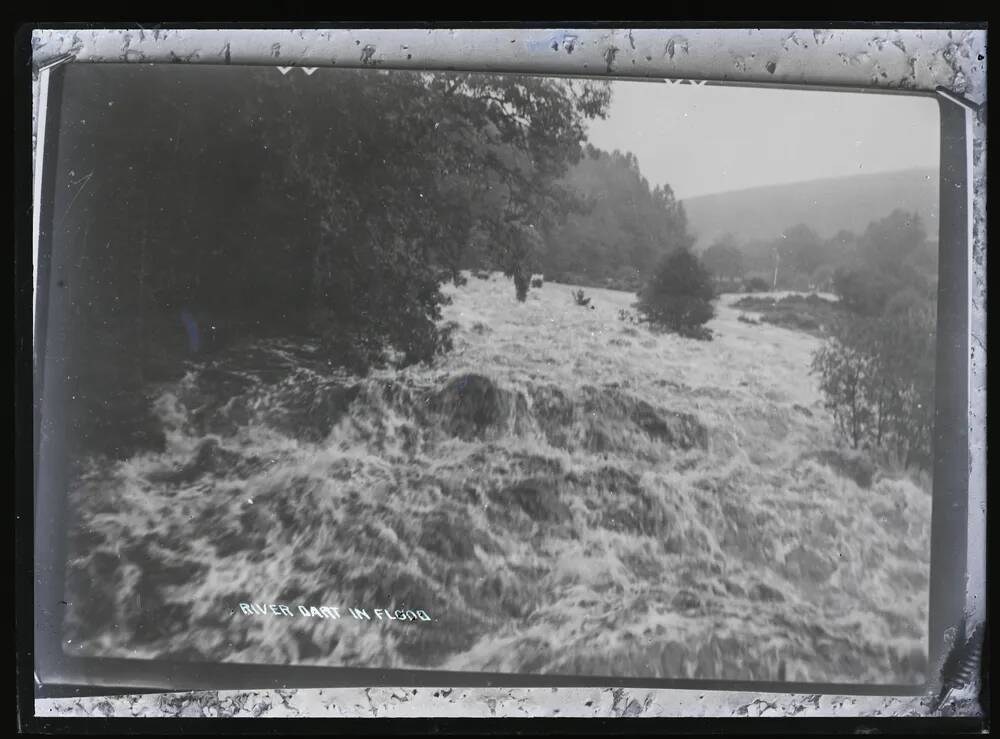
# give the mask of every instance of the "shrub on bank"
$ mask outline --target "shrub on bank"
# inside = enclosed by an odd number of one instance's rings
[[[635,307],[646,322],[655,329],[667,331],[691,338],[710,340],[712,332],[704,326],[714,315],[714,309],[711,302],[714,297],[711,275],[696,255],[685,249],[679,249],[663,259],[652,277],[642,289]]]

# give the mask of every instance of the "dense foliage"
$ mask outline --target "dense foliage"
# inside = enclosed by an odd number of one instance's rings
[[[753,322],[769,323],[825,337],[828,329],[841,317],[843,310],[838,302],[826,299],[814,293],[807,295],[793,293],[782,297],[747,295],[732,303],[733,307],[750,310],[759,314],[759,318]]]
[[[724,281],[734,281],[742,277],[745,271],[743,255],[736,244],[735,239],[731,234],[727,234],[714,242],[711,246],[707,248],[701,256],[702,261],[717,280]]]
[[[821,391],[846,441],[854,448],[863,449],[906,466],[929,466],[933,433],[937,271],[937,242],[931,241],[918,215],[896,209],[883,218],[869,224],[861,235],[842,230],[830,238],[823,238],[804,225],[793,226],[773,240],[738,243],[735,238],[722,238],[703,254],[720,287],[737,289],[725,281],[734,271],[736,260],[729,250],[738,249],[746,272],[739,287],[749,292],[771,289],[832,291],[838,299],[835,305],[819,298],[743,299],[734,305],[758,311],[762,321],[822,335],[827,341],[814,357],[813,370],[819,375]]]
[[[830,328],[831,337],[814,357],[813,368],[818,374],[826,402],[844,435],[854,448],[864,448],[889,456],[902,465],[928,467],[932,459],[936,325],[935,273],[923,229],[917,217],[897,211],[868,227],[850,264],[835,272],[834,285],[844,310]]]
[[[907,465],[929,465],[934,411],[933,389],[935,344],[934,316],[926,305],[910,305],[878,317],[852,316],[834,325],[833,337],[815,355],[813,367],[820,374],[821,386],[840,429],[854,447],[888,451],[897,462]]]
[[[517,297],[524,300],[538,262],[541,233],[570,208],[574,198],[559,184],[569,167],[581,157],[585,117],[603,115],[611,92],[605,84],[535,77],[338,70],[283,75],[275,69],[134,66],[70,71],[66,78],[59,169],[67,179],[57,185],[55,236],[70,260],[63,278],[71,286],[70,362],[79,436],[123,454],[123,446],[102,444],[107,431],[100,418],[137,416],[143,386],[156,377],[177,376],[183,361],[245,339],[296,334],[318,339],[332,363],[363,371],[372,366],[420,362],[449,347],[447,329],[440,326],[441,283],[469,266],[500,269],[513,280]],[[130,405],[111,397],[113,391],[131,398]]]
[[[890,298],[901,291],[913,291],[932,302],[936,288],[936,257],[922,224],[916,215],[894,210],[888,217],[869,225],[858,241],[857,246],[849,260],[834,271],[832,278],[833,288],[844,304],[856,312],[867,315],[879,315],[885,308]]]
[[[374,347],[361,358],[365,365],[385,362],[383,348],[402,350],[404,363],[425,360],[446,344],[435,325],[442,298],[437,288],[443,272],[455,279],[461,266],[494,266],[513,279],[518,300],[525,299],[538,257],[542,229],[568,207],[557,181],[580,156],[584,117],[602,115],[609,98],[605,88],[544,78],[516,78],[482,75],[372,73],[354,73],[348,78],[319,77],[326,89],[304,91],[287,110],[283,143],[290,153],[284,177],[303,184],[320,219],[320,237],[312,248],[314,299],[325,332],[351,347]]]
[[[741,241],[738,235],[723,236],[703,254],[706,263],[718,278],[726,279],[735,269],[724,265],[735,261],[732,254],[721,258],[731,247],[738,251],[744,284],[751,279],[763,280],[773,289],[803,291],[810,290],[843,292],[864,301],[888,292],[880,287],[887,278],[895,282],[889,294],[903,284],[917,284],[922,280],[931,287],[936,274],[936,243],[928,239],[918,215],[897,209],[881,220],[873,222],[860,235],[843,229],[830,238],[823,238],[812,229],[802,224],[792,226],[773,239]],[[873,268],[878,274],[870,275]]]
[[[560,185],[575,198],[569,202],[564,220],[555,222],[544,234],[544,250],[539,265],[549,279],[572,284],[607,287],[635,291],[663,256],[678,248],[691,246],[694,240],[689,233],[682,205],[676,200],[669,186],[653,186],[641,175],[638,162],[633,154],[600,150],[587,144],[584,157],[567,172]]]

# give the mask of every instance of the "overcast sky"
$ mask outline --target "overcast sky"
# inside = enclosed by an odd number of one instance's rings
[[[602,149],[632,150],[650,184],[669,184],[679,199],[758,186],[919,167],[937,167],[939,159],[939,115],[936,101],[930,98],[880,94],[708,86],[672,85],[654,82],[614,82],[608,119],[589,122],[590,142]]]

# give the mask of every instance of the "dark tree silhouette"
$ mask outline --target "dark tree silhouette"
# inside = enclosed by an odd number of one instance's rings
[[[640,292],[636,308],[652,327],[673,332],[692,338],[709,339],[712,335],[703,325],[715,315],[711,301],[714,296],[710,274],[695,254],[686,249],[679,249],[663,259],[651,278]]]
[[[118,417],[141,419],[147,381],[178,375],[184,361],[244,341],[275,335],[319,338],[331,362],[362,371],[376,365],[425,361],[449,346],[448,328],[440,325],[441,283],[473,260],[512,276],[521,300],[529,289],[541,228],[559,213],[565,198],[557,182],[580,155],[586,117],[603,115],[611,94],[605,84],[542,78],[349,70],[283,75],[274,68],[188,68],[180,65],[69,69],[64,88],[54,232],[71,262],[60,278],[72,286],[67,351],[81,437],[115,454],[129,453],[104,428]]]
[[[727,234],[719,239],[705,250],[701,258],[704,264],[716,278],[726,280],[736,280],[743,276],[745,269],[742,252],[738,248],[732,235]]]

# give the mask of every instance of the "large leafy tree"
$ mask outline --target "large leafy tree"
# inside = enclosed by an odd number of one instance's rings
[[[705,265],[717,278],[731,280],[741,278],[745,270],[742,252],[738,248],[732,234],[726,234],[715,241],[712,245],[707,248],[702,256],[702,260]]]
[[[927,237],[926,231],[918,214],[897,209],[884,218],[869,224],[860,240],[859,249],[861,257],[871,266],[888,271],[898,268],[901,263],[905,262],[924,247]]]
[[[118,427],[117,416],[138,418],[146,383],[178,374],[181,360],[243,340],[274,334],[321,336],[333,360],[361,370],[384,362],[419,362],[448,347],[447,334],[440,328],[441,282],[472,259],[501,267],[525,294],[541,227],[560,212],[564,198],[556,182],[579,156],[586,116],[602,115],[611,95],[606,85],[540,78],[347,70],[281,73],[273,68],[135,66],[69,71],[65,87],[59,169],[56,236],[68,260],[63,274],[73,320],[68,332],[74,396],[97,441],[110,436],[96,418]],[[111,444],[116,453],[127,454],[127,445]]]
[[[516,280],[533,266],[535,233],[563,210],[557,180],[580,156],[585,117],[603,115],[610,98],[608,86],[538,77],[512,77],[493,75],[352,71],[302,78],[300,87],[282,91],[294,100],[281,124],[286,147],[293,152],[283,176],[304,183],[311,197],[323,203],[323,223],[336,225],[321,249],[329,251],[351,222],[363,230],[385,212],[379,208],[393,207],[389,231],[408,231],[408,239],[418,242],[421,256],[452,272],[463,263],[472,242],[485,246],[482,254]]]
[[[833,276],[833,286],[845,306],[857,312],[875,315],[881,313],[892,296],[904,290],[913,290],[929,301],[934,299],[937,279],[935,255],[918,216],[897,209],[884,218],[870,223],[858,241],[852,258],[836,270]]]
[[[814,230],[803,224],[799,224],[788,229],[782,234],[780,245],[782,261],[786,262],[789,268],[806,275],[810,274],[829,258],[829,250],[827,244]]]
[[[826,406],[832,413],[841,431],[852,446],[891,456],[897,463],[927,467],[931,462],[934,404],[935,320],[933,305],[915,292],[905,291],[893,297],[882,314],[876,316],[847,312],[832,324],[830,338],[814,355],[812,368],[818,375]]]
[[[291,99],[280,118],[281,146],[291,153],[279,175],[302,193],[306,210],[318,221],[319,231],[309,251],[317,328],[344,349],[354,348],[358,365],[384,362],[395,351],[405,363],[427,359],[448,342],[436,326],[443,298],[437,288],[443,276],[457,277],[458,269],[472,258],[503,270],[514,281],[517,298],[524,301],[536,263],[540,231],[565,208],[557,180],[579,156],[586,116],[603,115],[610,97],[607,86],[542,78],[463,74],[444,75],[394,72],[342,71],[300,79],[297,87],[283,87],[278,94]],[[272,90],[283,82],[271,78],[267,84]]]

